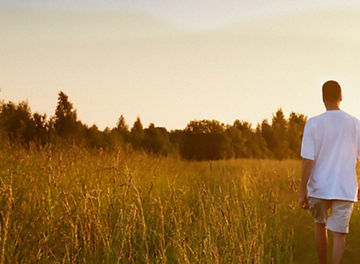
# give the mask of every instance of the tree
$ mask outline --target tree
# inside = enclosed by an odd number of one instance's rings
[[[92,127],[86,129],[85,132],[86,143],[91,147],[94,148],[98,148],[105,147],[104,141],[103,138],[104,133],[100,131],[99,131],[98,127],[95,124],[91,126]]]
[[[130,141],[129,140],[129,128],[127,124],[123,115],[121,115],[118,120],[117,125],[115,129],[118,134],[122,139],[120,139],[124,142]],[[141,125],[141,120],[140,123]]]
[[[280,159],[288,158],[290,153],[290,152],[287,139],[287,133],[288,125],[283,112],[281,108],[280,108],[273,117],[272,120],[272,127],[273,133],[274,147],[272,150],[274,154],[275,158]]]
[[[171,144],[169,138],[169,136],[167,130],[163,127],[156,127],[152,122],[147,129],[144,130],[144,135],[143,146],[146,151],[153,153],[166,155],[171,152]]]
[[[10,101],[10,102],[1,104],[0,123],[3,130],[11,142],[15,143],[19,143],[28,145],[31,140],[33,139],[34,135],[34,123],[31,117],[31,111],[29,106],[27,102],[21,102],[17,105]]]
[[[144,131],[143,126],[141,122],[140,117],[137,117],[136,121],[134,123],[130,133],[130,139],[132,146],[136,149],[137,149],[141,148],[143,143],[144,137]]]
[[[264,119],[261,124],[260,127],[261,134],[265,141],[268,149],[272,152],[275,150],[277,142],[276,143],[276,139],[274,135],[274,131],[272,129],[271,125],[269,124],[267,119]]]
[[[303,130],[307,119],[303,114],[299,114],[292,112],[290,113],[288,124],[288,136],[287,134],[288,145],[291,152],[291,157],[296,158],[300,158],[301,145],[302,141]]]
[[[46,120],[46,114],[40,115],[42,114],[36,113],[34,113],[32,119],[33,119],[34,129],[34,136],[36,143],[40,144],[43,146],[50,141],[49,127],[49,123]]]
[[[249,149],[250,154],[249,158],[273,158],[273,153],[268,149],[267,144],[263,136],[263,134],[261,130],[261,125],[257,125],[256,130],[255,128],[255,133],[253,133],[249,142],[250,143],[248,147]]]
[[[180,148],[180,152],[182,156],[187,159],[202,160],[213,160],[222,159],[228,157],[230,146],[229,141],[225,134],[225,128],[224,124],[220,124],[217,120],[202,120],[200,121],[190,121],[190,122],[185,129],[183,145]]]
[[[157,127],[152,123],[145,130],[138,116],[130,131],[123,115],[120,116],[115,127],[111,129],[107,127],[104,131],[100,131],[96,125],[89,127],[77,120],[77,113],[66,94],[60,91],[58,95],[58,101],[54,117],[48,120],[45,114],[36,113],[32,114],[27,102],[22,102],[17,105],[12,102],[6,103],[0,99],[0,138],[8,138],[11,143],[19,143],[28,146],[31,141],[43,146],[50,142],[57,142],[58,137],[62,138],[73,143],[95,148],[114,149],[121,147],[127,147],[131,144],[134,149],[143,149],[151,153],[166,155],[170,153],[179,155],[183,158],[193,160],[211,160],[231,158],[274,158],[278,159],[293,158],[299,158],[303,130],[307,119],[304,115],[292,112],[287,120],[281,108],[272,115],[271,125],[265,118],[254,130],[250,122],[235,120],[233,125],[226,125],[215,120],[194,120],[189,122],[185,129],[180,129],[168,132],[165,127]]]
[[[233,127],[240,131],[241,135],[241,139],[242,143],[237,142],[237,154],[239,154],[235,157],[244,158],[249,158],[253,156],[254,149],[253,151],[254,145],[253,139],[254,135],[254,131],[251,126],[251,123],[250,123],[246,121],[235,120],[233,124]]]
[[[241,131],[237,128],[233,126],[229,126],[226,130],[225,132],[226,136],[229,140],[229,142],[231,145],[230,149],[228,151],[230,157],[241,158],[249,157],[248,156],[247,149],[245,143],[246,143],[246,139]]]
[[[117,125],[116,129],[117,128],[120,131],[128,132],[129,130],[129,128],[127,124],[123,115],[121,115],[118,120]],[[141,125],[141,122],[140,123]]]
[[[180,129],[174,129],[176,130],[171,130],[169,133],[169,139],[172,145],[172,150],[173,154],[180,155],[181,155],[180,150],[181,147],[184,146],[184,142],[185,134],[184,130]]]
[[[77,121],[77,115],[76,111],[73,107],[72,103],[68,101],[68,96],[61,91],[60,91],[58,95],[58,103],[56,109],[54,122],[54,126],[56,135],[66,139],[74,138],[75,133],[76,134],[78,126]]]

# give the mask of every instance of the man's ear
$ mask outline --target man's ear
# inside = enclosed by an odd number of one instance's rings
[[[340,95],[339,102],[343,101],[342,100],[342,92]]]

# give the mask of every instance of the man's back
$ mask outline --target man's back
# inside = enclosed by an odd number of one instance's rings
[[[327,111],[325,113],[309,119],[305,126],[304,131],[301,153],[303,158],[300,189],[299,196],[299,206],[304,209],[309,209],[313,217],[315,223],[314,227],[315,241],[319,263],[327,263],[327,255],[328,243],[327,230],[331,231],[333,236],[332,259],[332,263],[341,264],[344,254],[346,236],[349,232],[349,224],[353,209],[354,201],[357,201],[357,194],[356,163],[359,153],[359,149],[360,138],[359,134],[360,126],[359,121],[354,117],[340,110],[340,103],[342,100],[342,92],[339,83],[333,80],[329,80],[323,84],[322,89],[323,102]]]
[[[329,110],[322,114],[309,119],[305,126],[303,139],[301,156],[304,158],[314,160],[314,165],[313,170],[308,182],[308,196],[325,199],[333,199],[340,200],[357,201],[357,186],[356,173],[355,169],[357,156],[359,152],[359,121],[355,118],[341,110]]]

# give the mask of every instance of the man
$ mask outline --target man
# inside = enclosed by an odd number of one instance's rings
[[[341,263],[344,253],[346,235],[349,231],[349,223],[353,208],[353,203],[357,201],[357,180],[355,168],[358,155],[360,154],[360,125],[358,120],[354,117],[340,110],[339,106],[342,99],[342,94],[340,85],[335,81],[327,81],[322,87],[323,101],[327,111],[317,116],[310,118],[305,125],[301,150],[301,155],[303,159],[302,168],[302,176],[299,201],[300,206],[304,209],[309,209],[315,221],[315,241],[319,263],[323,264],[327,263],[327,230],[331,231],[333,235],[333,240],[332,263],[335,264]]]

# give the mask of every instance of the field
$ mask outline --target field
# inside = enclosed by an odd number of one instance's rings
[[[0,264],[7,263],[316,263],[313,236],[312,220],[308,212],[297,208],[297,197],[300,175],[300,161],[242,160],[233,160],[210,162],[192,162],[171,158],[152,156],[137,152],[121,151],[112,153],[87,150],[75,147],[62,149],[51,147],[38,151],[34,150],[14,149],[3,146],[0,155]],[[355,263],[360,256],[360,218],[358,206],[355,206],[346,251],[345,263]]]

